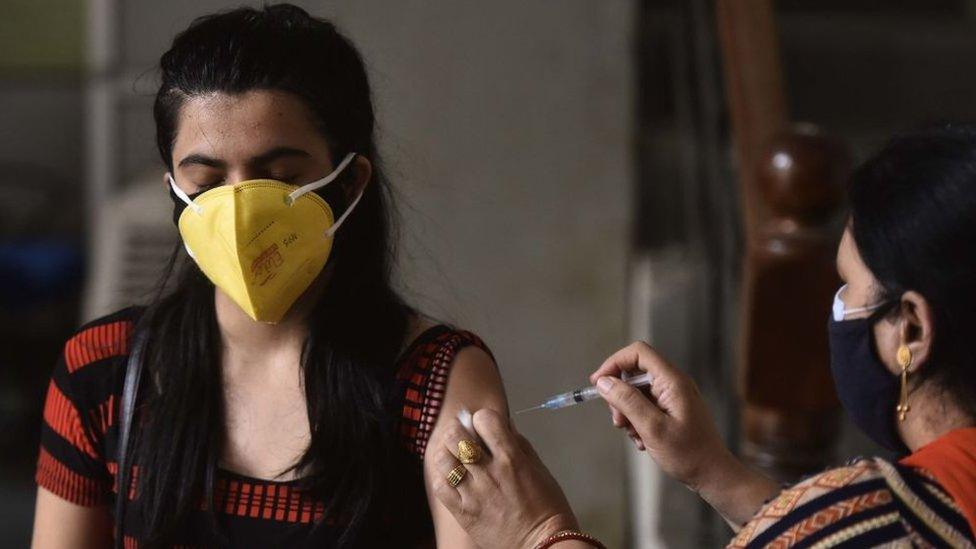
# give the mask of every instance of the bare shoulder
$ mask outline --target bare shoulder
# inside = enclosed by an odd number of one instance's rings
[[[485,408],[490,408],[504,415],[508,415],[508,407],[503,384],[499,369],[491,352],[476,334],[462,330],[454,330],[458,340],[462,342],[454,357],[447,374],[443,403],[432,433],[432,439],[437,439],[443,427],[453,421],[462,408],[473,412]]]
[[[451,358],[445,400],[450,400],[454,395],[471,397],[473,403],[477,401],[477,395],[467,395],[468,391],[480,385],[486,392],[495,389],[501,390],[501,380],[495,360],[487,346],[476,334],[462,329],[451,329],[449,335],[455,335],[458,342],[456,351]],[[417,312],[409,318],[407,330],[402,350],[405,351],[433,328],[445,325],[437,320]]]
[[[458,410],[462,405],[472,411],[487,407],[507,415],[508,409],[501,376],[494,358],[481,346],[467,346],[458,352],[448,380],[445,407],[455,403]]]

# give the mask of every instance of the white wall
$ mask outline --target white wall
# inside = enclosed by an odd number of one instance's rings
[[[631,0],[567,0],[427,1],[352,0],[341,2],[300,2],[313,12],[333,18],[361,49],[369,65],[380,117],[381,147],[401,197],[405,242],[401,261],[403,284],[414,301],[427,311],[482,335],[497,355],[513,410],[529,406],[551,392],[579,386],[607,355],[625,343],[625,267],[628,248],[631,183],[631,121],[633,116],[631,40],[634,12]],[[603,406],[595,403],[578,409],[518,417],[518,425],[535,444],[567,492],[584,525],[614,546],[621,546],[625,519],[623,445]],[[126,64],[136,72],[152,67],[173,35],[193,17],[233,3],[174,0],[165,7],[155,2],[125,3]],[[151,127],[133,131],[150,140]],[[144,158],[152,158],[151,142],[147,141]],[[132,118],[149,117],[140,110]]]
[[[360,5],[336,10],[336,17],[370,61],[382,122],[382,142],[407,205],[403,210],[407,239],[404,281],[427,309],[481,333],[497,354],[513,410],[528,406],[548,393],[584,383],[587,374],[623,342],[625,334],[625,267],[629,228],[631,84],[631,6],[623,1],[405,2],[400,9],[370,9]],[[593,404],[583,409],[518,417],[518,425],[533,442],[567,491],[584,524],[620,546],[624,514],[622,445],[602,405]]]

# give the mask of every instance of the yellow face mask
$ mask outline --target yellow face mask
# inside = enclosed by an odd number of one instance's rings
[[[213,188],[192,199],[177,186],[172,176],[168,176],[172,190],[187,206],[179,217],[178,225],[186,250],[209,279],[232,299],[248,316],[259,322],[278,323],[326,265],[332,248],[334,234],[362,198],[362,191],[336,221],[331,206],[314,191],[335,180],[357,155],[349,153],[332,173],[320,180],[300,187],[275,180],[254,180]]]

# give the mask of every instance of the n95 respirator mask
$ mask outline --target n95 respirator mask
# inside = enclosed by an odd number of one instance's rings
[[[179,188],[172,176],[168,176],[172,191],[186,206],[178,217],[177,224],[187,252],[207,277],[233,300],[248,316],[259,322],[278,323],[302,293],[306,291],[328,262],[336,232],[362,198],[361,191],[337,220],[331,207],[316,191],[334,181],[355,158],[356,153],[349,153],[330,175],[301,187],[280,181],[267,179],[253,180],[213,188],[192,197]]]

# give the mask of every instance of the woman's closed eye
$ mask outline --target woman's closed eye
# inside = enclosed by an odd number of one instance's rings
[[[293,184],[299,184],[297,183],[300,179],[300,176],[296,174],[291,173],[287,174],[269,174],[268,178],[286,183]]]
[[[221,179],[222,180],[217,181],[201,183],[194,183],[197,193],[201,193],[223,185],[225,180]]]
[[[222,185],[226,183],[226,176],[214,170],[210,170],[190,169],[183,172],[176,180],[183,182],[192,188],[185,190],[190,194],[201,193]]]

